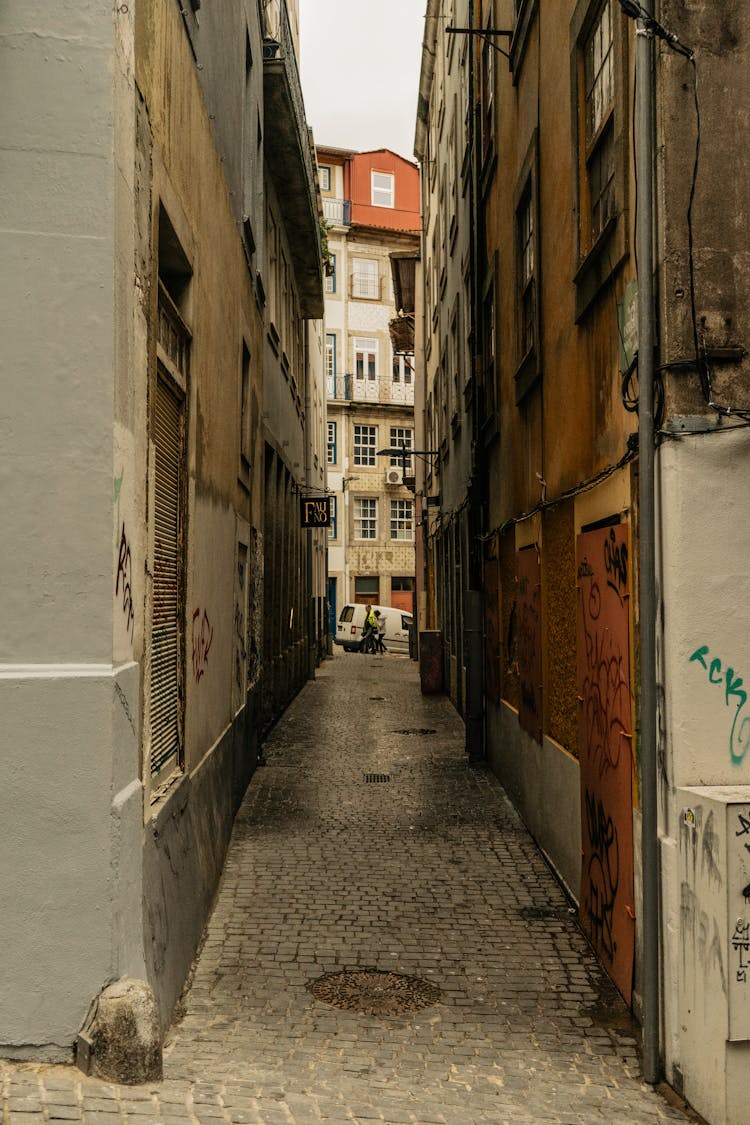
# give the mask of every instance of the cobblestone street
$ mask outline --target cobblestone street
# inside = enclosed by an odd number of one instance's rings
[[[490,772],[466,765],[461,722],[446,699],[421,696],[416,665],[402,656],[366,657],[336,653],[303,690],[266,742],[267,765],[256,772],[238,817],[220,890],[191,983],[165,1046],[164,1081],[150,1087],[117,1088],[66,1068],[2,1064],[5,1123],[63,1120],[108,1125],[118,1122],[218,1122],[304,1125],[314,1122],[475,1123],[626,1123],[688,1120],[688,1114],[640,1081],[636,1034],[625,1009],[589,952],[566,898]],[[328,973],[369,968],[431,981],[440,990],[437,1002],[416,1011],[384,1016],[336,1008],[313,997],[308,985]]]

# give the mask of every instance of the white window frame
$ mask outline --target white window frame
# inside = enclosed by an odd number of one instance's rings
[[[371,201],[373,206],[393,209],[395,205],[395,177],[394,173],[371,170]]]
[[[395,541],[411,542],[414,538],[414,506],[412,500],[400,498],[390,500],[390,540]]]
[[[408,449],[414,449],[414,430],[406,427],[390,426],[390,444],[389,448],[393,449],[400,448],[403,441]],[[394,467],[402,467],[402,456],[392,454],[390,458],[390,464]],[[408,472],[412,467],[412,460],[411,456],[407,456],[404,468]]]
[[[378,340],[374,338],[355,337],[353,342],[354,352],[354,365],[355,379],[362,381],[376,381],[378,377]],[[358,370],[359,356],[362,355],[362,375]]]
[[[380,294],[379,264],[377,259],[362,257],[353,257],[352,262],[352,297],[362,299],[379,299]]]
[[[354,465],[358,466],[371,467],[377,464],[376,450],[377,444],[377,426],[355,424],[353,438],[353,453]]]
[[[333,421],[327,421],[327,465],[337,465],[337,422]]]
[[[354,539],[371,541],[377,539],[377,497],[355,497],[354,506]]]
[[[319,168],[319,178],[321,191],[331,191],[331,166],[320,165]]]

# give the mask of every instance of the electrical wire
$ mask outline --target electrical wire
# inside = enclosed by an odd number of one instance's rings
[[[480,542],[486,542],[505,531],[508,527],[524,522],[540,512],[556,507],[560,504],[595,487],[623,468],[636,457],[636,442],[637,434],[633,434],[629,440],[627,450],[617,463],[608,466],[596,474],[582,481],[551,499],[542,500],[532,508],[518,516],[509,518],[489,532],[477,537]]]

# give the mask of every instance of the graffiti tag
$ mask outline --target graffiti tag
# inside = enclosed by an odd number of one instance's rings
[[[736,765],[741,764],[747,753],[750,742],[750,715],[740,716],[747,702],[747,693],[744,689],[743,680],[732,667],[722,668],[722,661],[717,657],[711,658],[709,664],[710,650],[708,645],[703,645],[694,651],[690,657],[688,662],[697,662],[707,671],[709,682],[724,689],[725,706],[730,707],[736,702],[734,719],[732,725],[729,744],[731,762]]]
[[[195,682],[199,683],[206,671],[208,658],[212,643],[214,630],[211,624],[206,609],[202,613],[199,607],[194,612],[192,620],[192,663]]]
[[[122,602],[122,610],[126,619],[126,630],[133,640],[134,622],[134,611],[132,591],[132,557],[123,522],[120,540],[116,581],[115,596],[120,595],[120,587],[122,586],[121,596]]]
[[[591,923],[591,934],[596,945],[613,961],[617,946],[614,937],[614,912],[618,889],[620,864],[618,835],[613,820],[605,811],[602,800],[586,789],[585,798],[585,811],[589,848],[588,879],[588,916]]]

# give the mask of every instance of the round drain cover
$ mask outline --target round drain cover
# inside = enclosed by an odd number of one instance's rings
[[[438,1002],[440,995],[440,989],[431,982],[393,972],[369,969],[328,974],[309,983],[307,987],[315,998],[338,1008],[355,1011],[374,1016],[390,1016],[416,1011]]]

